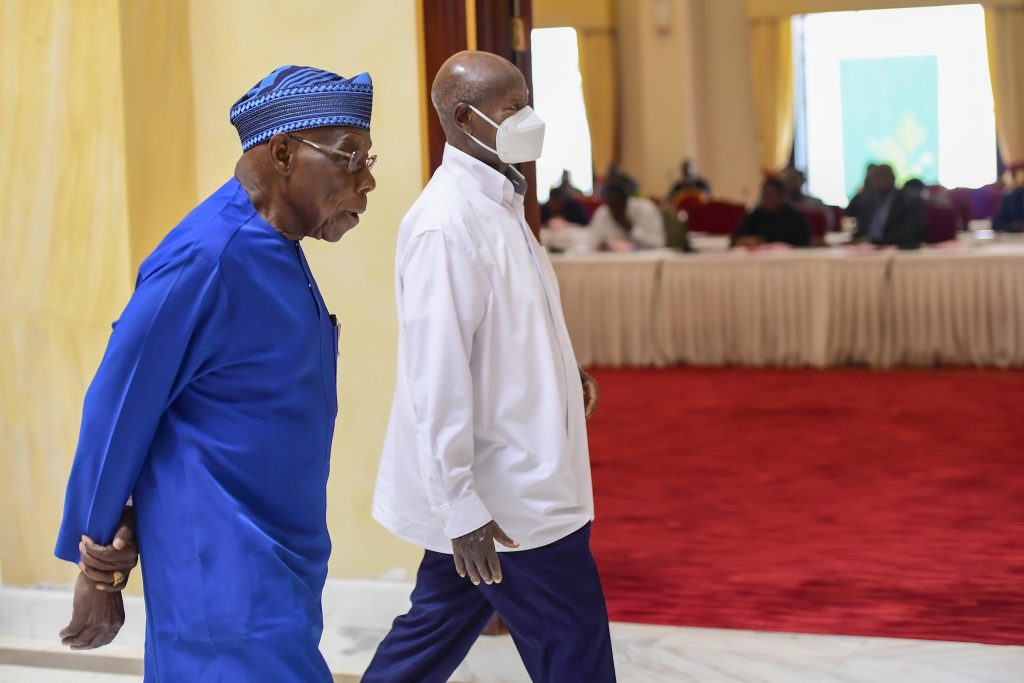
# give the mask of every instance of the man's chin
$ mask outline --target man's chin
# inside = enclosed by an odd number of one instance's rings
[[[358,225],[359,221],[359,216],[351,212],[345,212],[325,225],[313,235],[314,238],[332,243],[338,242],[345,234]]]

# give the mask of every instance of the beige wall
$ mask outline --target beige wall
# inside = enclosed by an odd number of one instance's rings
[[[666,0],[668,24],[660,29],[656,23],[654,2],[618,3],[619,68],[621,125],[620,165],[639,181],[644,191],[656,195],[663,195],[677,175],[682,158],[698,156],[698,143],[697,72],[696,18],[699,0]]]
[[[743,0],[716,0],[704,3],[699,30],[704,45],[698,91],[697,105],[703,108],[702,127],[699,135],[704,153],[700,158],[703,174],[711,180],[716,195],[747,204],[757,201],[761,176],[755,133],[753,90],[750,62],[749,29]]]
[[[535,0],[532,4],[533,24],[535,28],[545,28],[570,26],[579,30],[598,28],[613,28],[616,24],[616,0]]]
[[[394,244],[398,221],[421,189],[423,164],[419,30],[415,0],[372,2],[237,0],[176,0],[151,4],[128,0],[2,0],[0,18],[0,222],[5,248],[0,254],[0,314],[5,320],[0,349],[0,567],[8,584],[71,579],[75,569],[51,556],[85,390],[100,360],[111,326],[130,293],[136,265],[185,212],[230,177],[241,147],[227,116],[231,103],[273,68],[286,63],[310,64],[350,75],[369,70],[375,81],[373,131],[378,183],[361,226],[336,245],[313,243],[305,247],[326,299],[343,324],[339,386],[341,402],[329,492],[329,523],[335,544],[330,569],[333,576],[376,576],[396,566],[411,572],[421,552],[394,539],[371,520],[369,512],[375,473],[393,386],[396,324],[392,280]]]
[[[677,174],[680,161],[688,156],[697,160],[703,174],[712,180],[716,195],[744,202],[755,198],[760,177],[754,137],[753,99],[749,66],[747,0],[667,0],[669,27],[661,31],[655,24],[656,3],[650,0],[627,1],[537,0],[533,3],[535,27],[572,26],[582,34],[603,30],[613,37],[617,53],[618,105],[620,122],[619,154],[622,168],[636,177],[646,192],[662,195]]]
[[[196,151],[193,118],[192,70],[188,27],[188,2],[181,0],[150,2],[122,0],[120,4],[120,21],[126,149],[126,165],[129,182],[129,202],[131,267],[134,271],[174,224],[193,207],[196,195]]]
[[[654,19],[655,2],[619,2],[617,15],[620,54],[623,168],[634,174],[646,192],[661,196],[677,176],[680,160],[693,157],[719,197],[749,204],[757,198],[760,176],[755,137],[752,81],[750,72],[749,27],[744,0],[672,0],[667,3],[671,23],[667,30],[658,30]]]
[[[333,576],[375,576],[395,566],[412,571],[421,553],[394,539],[370,518],[370,502],[393,389],[396,343],[393,283],[393,256],[398,223],[422,187],[422,160],[418,31],[414,0],[390,0],[386,2],[339,2],[335,0],[305,0],[300,3],[282,3],[275,0],[192,0],[190,4],[194,88],[197,176],[200,195],[207,195],[230,177],[240,152],[239,140],[227,117],[234,101],[273,68],[288,63],[313,65],[349,76],[369,70],[375,86],[372,126],[374,150],[380,157],[377,189],[370,195],[368,211],[359,227],[335,245],[313,242],[304,246],[328,306],[338,315],[342,328],[339,392],[340,405],[329,486],[329,524],[335,546],[329,570]]]
[[[4,581],[17,583],[70,579],[74,568],[52,556],[85,388],[97,366],[114,320],[130,291],[128,197],[118,0],[4,0],[0,6],[0,213],[0,320],[0,534],[0,563]]]

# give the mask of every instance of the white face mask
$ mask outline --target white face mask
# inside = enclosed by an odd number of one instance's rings
[[[545,123],[529,105],[497,124],[475,107],[468,105],[478,115],[497,129],[496,142],[497,149],[491,148],[472,135],[467,133],[472,140],[482,147],[496,154],[501,161],[510,164],[535,161],[541,156],[543,146]]]

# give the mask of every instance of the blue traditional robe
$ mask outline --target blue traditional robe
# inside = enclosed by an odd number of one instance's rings
[[[64,514],[55,553],[64,560],[79,562],[79,538],[85,533],[99,543],[110,543],[126,500],[133,495],[147,609],[146,681],[331,681],[318,647],[322,629],[321,595],[331,548],[326,523],[326,489],[337,404],[336,383],[338,329],[324,303],[299,244],[282,236],[259,215],[240,184],[232,179],[190,213],[142,264],[134,293],[112,333],[106,353],[85,398],[81,432],[67,490]]]

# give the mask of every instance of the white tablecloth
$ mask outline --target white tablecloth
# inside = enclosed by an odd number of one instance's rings
[[[901,365],[924,365],[937,363],[956,365],[1008,367],[1024,367],[1024,248],[994,246],[966,251],[901,252],[894,256],[891,281],[891,363]]]
[[[814,367],[853,364],[873,366],[950,364],[981,366],[1024,366],[1024,250],[1017,246],[978,249],[866,252],[823,250],[756,253],[739,252],[687,255],[659,252],[552,258],[561,287],[563,308],[578,360],[583,364],[612,366],[691,365],[809,366]]]
[[[578,360],[584,364],[614,366],[642,366],[658,364],[652,333],[657,274],[665,257],[659,252],[643,252],[635,254],[598,254],[552,259],[557,274],[566,321]]]

